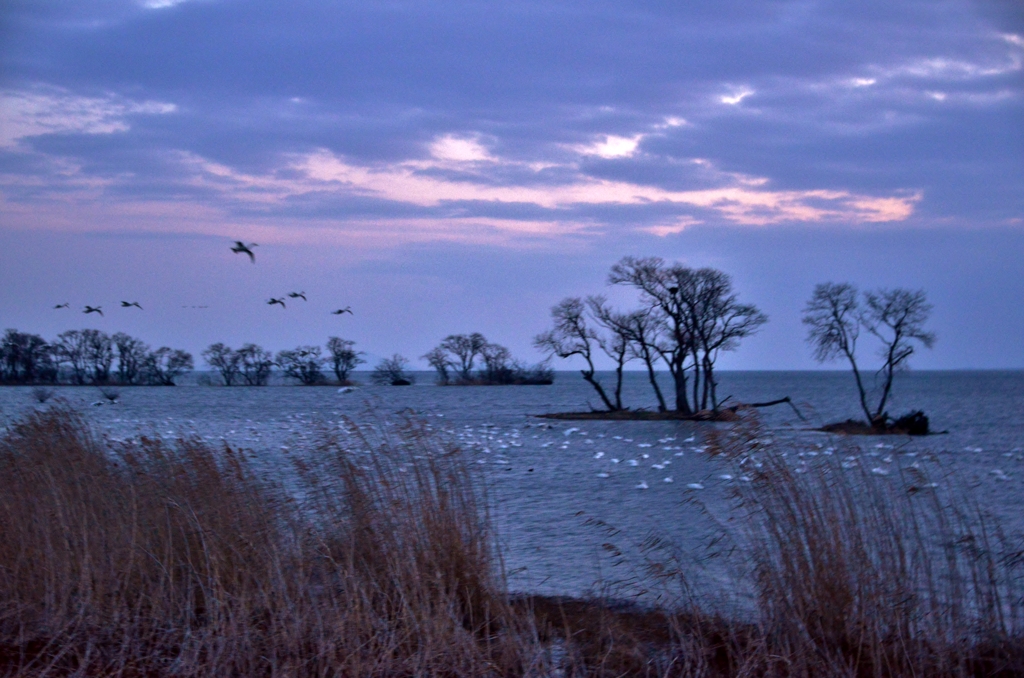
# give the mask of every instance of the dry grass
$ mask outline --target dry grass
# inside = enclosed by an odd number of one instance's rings
[[[741,517],[742,549],[749,564],[766,651],[786,663],[786,675],[893,676],[969,676],[1024,675],[1024,575],[1020,539],[1010,539],[967,491],[967,483],[951,470],[934,479],[899,457],[887,470],[866,456],[844,468],[840,454],[808,456],[798,463],[796,446],[788,446],[788,459],[751,420],[717,440],[716,451],[752,480],[738,485],[735,495]],[[802,452],[815,454],[810,446]]]
[[[479,485],[456,450],[439,448],[413,429],[404,429],[396,440],[349,440],[347,445],[324,438],[315,465],[301,467],[306,503],[292,501],[279,486],[258,478],[241,453],[186,440],[171,446],[153,439],[114,447],[96,439],[79,416],[61,408],[25,418],[0,443],[0,673],[8,675],[160,676],[466,676],[522,674],[524,652],[494,564],[486,517],[477,505]]]
[[[886,476],[871,470],[880,463],[844,467],[842,454],[823,455],[814,445],[773,444],[752,418],[713,439],[711,451],[734,476],[750,480],[734,484],[731,520],[718,525],[716,552],[738,571],[737,588],[752,595],[747,612],[717,602],[718,592],[698,591],[690,577],[694,554],[681,554],[654,536],[639,546],[650,586],[661,583],[677,592],[672,610],[590,601],[532,598],[517,603],[535,618],[541,638],[563,641],[567,676],[718,676],[799,677],[832,676],[848,678],[1024,676],[1024,554],[1019,537],[1012,540],[969,494],[964,481],[949,471],[934,484],[918,468],[896,461]]]
[[[1003,676],[1024,675],[1021,555],[979,507],[906,468],[887,477],[839,466],[839,458],[818,456],[798,473],[790,457],[764,441],[755,424],[739,426],[712,446],[723,462],[752,479],[737,485],[734,558],[755,598],[747,615],[724,615],[687,587],[683,570],[648,549],[652,578],[683,586],[689,595],[671,611],[616,603],[533,597],[509,600],[496,558],[481,477],[459,450],[411,425],[326,433],[295,468],[298,485],[289,489],[258,475],[243,453],[190,440],[170,444],[152,440],[115,445],[96,438],[79,415],[59,407],[26,417],[0,439],[0,675],[157,676]]]

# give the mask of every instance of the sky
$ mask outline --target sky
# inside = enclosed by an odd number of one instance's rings
[[[541,359],[530,340],[550,325],[550,308],[564,297],[604,294],[625,311],[638,303],[629,290],[607,287],[608,269],[626,254],[719,268],[731,276],[741,301],[755,304],[769,316],[768,325],[719,362],[724,369],[814,369],[800,314],[816,282],[923,289],[934,308],[929,324],[939,341],[911,361],[917,369],[1024,368],[1024,6],[1013,0],[679,2],[236,0],[5,0],[0,13],[0,330],[10,327],[52,338],[61,331],[86,327],[129,332],[151,343],[199,352],[209,344],[255,342],[275,351],[338,336],[354,340],[371,362],[397,352],[415,361],[451,333],[480,332],[529,362]],[[255,243],[255,264],[230,249],[235,240]],[[267,300],[302,291],[282,309]],[[104,316],[82,314],[85,305],[103,306]]]

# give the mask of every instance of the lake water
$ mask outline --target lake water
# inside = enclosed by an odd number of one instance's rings
[[[335,387],[270,386],[263,388],[226,388],[188,384],[173,388],[121,388],[117,405],[92,405],[105,399],[95,387],[57,387],[58,395],[83,410],[97,430],[117,439],[142,434],[172,438],[187,434],[246,448],[268,469],[284,467],[286,458],[315,437],[317,425],[334,423],[342,416],[379,423],[402,413],[424,419],[433,429],[462,443],[486,472],[497,529],[512,590],[575,596],[631,577],[630,565],[616,565],[604,543],[627,549],[652,534],[673,542],[685,553],[698,556],[714,525],[702,508],[724,520],[726,490],[739,479],[722,480],[723,469],[702,452],[702,436],[716,424],[681,422],[584,422],[541,420],[532,414],[584,410],[600,401],[578,373],[562,372],[552,386],[436,387],[425,372],[414,387],[361,387],[343,394]],[[908,456],[948,469],[954,465],[983,501],[1013,527],[1020,528],[1024,496],[1024,371],[912,372],[900,375],[889,411],[894,414],[923,408],[935,429],[949,434],[912,439],[905,437],[860,437],[841,440],[805,428],[859,415],[852,377],[847,372],[722,372],[719,393],[745,403],[790,396],[811,423],[801,421],[786,405],[759,410],[775,437],[797,436],[826,449],[834,444],[880,470]],[[31,387],[0,388],[0,427],[39,407]],[[655,406],[645,374],[629,373],[623,399],[631,408]],[[725,577],[712,568],[706,577]],[[596,519],[618,530],[594,525]]]

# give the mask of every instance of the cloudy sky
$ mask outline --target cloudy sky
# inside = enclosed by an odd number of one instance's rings
[[[918,368],[1024,368],[1024,12],[1018,2],[944,0],[703,2],[255,0],[5,0],[0,18],[0,325],[51,336],[74,327],[126,330],[150,342],[199,351],[210,343],[255,341],[275,350],[343,335],[375,357],[398,352],[414,359],[450,333],[479,331],[532,361],[531,337],[548,326],[548,309],[564,296],[606,292],[625,308],[633,298],[605,285],[608,268],[624,255],[655,255],[696,266],[713,265],[731,274],[741,298],[769,313],[770,323],[722,365],[742,369],[813,368],[799,314],[815,283],[829,280],[924,289],[933,305],[938,345],[915,360]],[[255,265],[229,249],[235,239],[258,243]],[[281,309],[265,302],[294,290],[308,296]],[[104,306],[105,317],[81,315],[85,304]],[[139,301],[145,310],[118,308],[120,300]],[[355,315],[331,316],[330,310],[351,305]]]

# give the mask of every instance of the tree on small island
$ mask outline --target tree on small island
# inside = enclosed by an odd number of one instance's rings
[[[544,385],[553,383],[554,373],[543,363],[531,367],[513,357],[507,347],[488,341],[480,332],[467,335],[449,335],[438,345],[422,356],[437,372],[437,384],[442,385]],[[482,367],[474,372],[477,358],[482,362]]]
[[[339,384],[350,384],[349,377],[352,370],[366,361],[362,358],[363,352],[354,350],[355,342],[337,337],[328,337],[327,348],[330,354],[330,364]]]
[[[922,412],[914,412],[894,422],[885,409],[892,390],[895,373],[909,368],[909,359],[916,351],[915,343],[928,348],[933,347],[935,334],[925,330],[924,326],[932,309],[923,290],[886,289],[860,294],[855,286],[849,283],[829,283],[817,284],[804,310],[803,323],[808,326],[808,342],[813,347],[815,359],[822,364],[844,357],[849,363],[855,379],[861,407],[866,417],[865,429],[881,432],[897,429],[917,433],[928,433],[928,421]],[[868,394],[857,360],[856,352],[861,330],[865,330],[881,342],[878,353],[883,362],[876,374],[876,382],[880,377],[881,387],[876,407],[869,407]],[[856,421],[833,426],[850,428]]]
[[[587,306],[580,297],[569,297],[560,302],[551,309],[551,315],[554,322],[554,328],[536,336],[534,340],[534,346],[540,350],[563,359],[578,355],[587,365],[580,370],[582,376],[595,390],[608,411],[617,411],[623,409],[621,398],[621,385],[622,365],[626,353],[620,351],[616,373],[618,378],[614,402],[610,397],[599,380],[595,377],[596,369],[594,362],[595,347],[599,347],[612,357],[616,358],[616,350],[608,351],[615,341],[600,336],[588,323]],[[588,298],[590,313],[603,304],[600,298]]]
[[[674,415],[680,417],[718,415],[720,406],[714,369],[721,352],[736,350],[741,339],[755,333],[768,319],[756,306],[739,303],[727,273],[710,268],[693,269],[678,263],[669,264],[657,257],[626,257],[613,266],[608,279],[609,284],[630,286],[640,292],[640,308],[627,314],[612,310],[603,297],[567,298],[551,309],[555,328],[535,337],[534,343],[538,348],[558,357],[580,356],[587,364],[580,373],[595,389],[608,411],[624,410],[620,395],[623,365],[631,359],[643,359],[662,413],[668,409],[657,382],[655,365],[659,358],[668,368],[674,387]],[[612,398],[595,375],[595,346],[615,361],[616,385]],[[608,330],[608,335],[600,334],[587,320]]]
[[[408,359],[396,353],[392,357],[383,359],[379,362],[373,371],[370,378],[372,383],[379,385],[392,385],[396,386],[411,385],[415,382],[414,376],[408,373],[406,369],[409,363]]]
[[[314,385],[322,383],[324,379],[322,368],[324,360],[321,356],[321,348],[317,346],[300,346],[292,350],[283,350],[278,352],[274,363],[281,369],[285,377],[294,379],[305,385]]]

